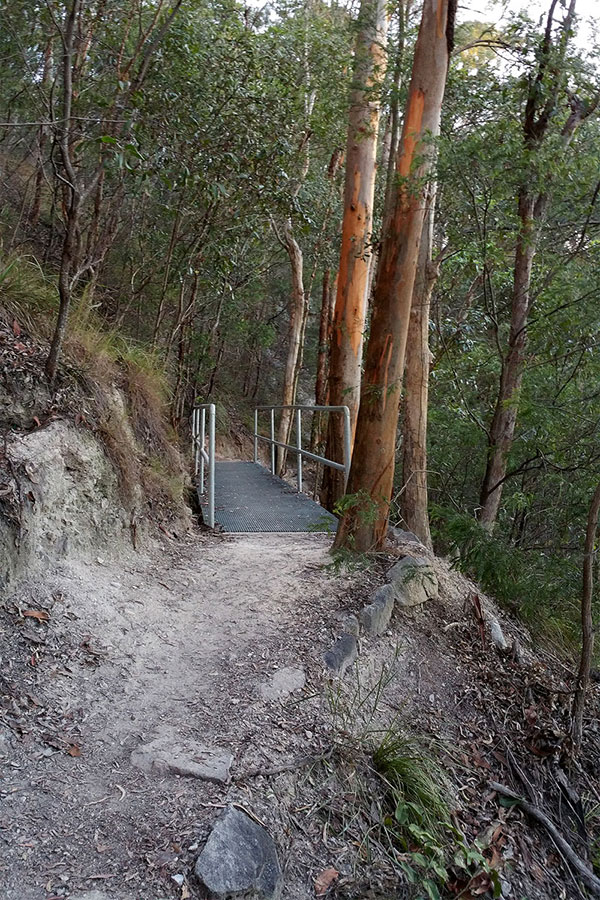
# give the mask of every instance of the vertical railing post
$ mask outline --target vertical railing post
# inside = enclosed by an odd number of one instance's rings
[[[257,464],[258,462],[258,409],[255,409],[254,414],[254,463]]]
[[[301,419],[301,410],[297,408],[296,413],[297,451],[297,470],[298,492],[302,492],[302,481],[303,477],[302,464],[302,442]]]
[[[215,522],[215,427],[216,409],[215,404],[210,404],[209,409],[208,459],[208,523],[210,528],[214,528]]]
[[[345,473],[344,484],[344,489],[348,488],[347,487],[350,471],[351,459],[351,435],[350,412],[348,407],[344,407],[344,468]]]
[[[275,475],[276,466],[275,461],[276,458],[275,453],[276,450],[274,440],[275,442],[275,413],[274,408],[271,408],[270,424],[271,438],[271,471],[272,475]]]
[[[200,477],[199,479],[200,493],[204,495],[205,473],[205,466],[204,453],[203,453],[205,446],[206,420],[206,410],[203,406],[200,412],[200,428],[199,439],[201,451],[200,454]]]
[[[194,407],[192,418],[192,435],[194,458],[194,475],[196,478],[198,474],[199,462],[198,428],[199,410]]]

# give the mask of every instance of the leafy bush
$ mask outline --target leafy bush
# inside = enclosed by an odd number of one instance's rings
[[[433,535],[438,551],[448,553],[453,559],[455,568],[472,578],[487,592],[523,619],[535,634],[542,634],[565,648],[570,648],[575,642],[578,632],[580,573],[578,562],[571,557],[537,551],[526,551],[508,544],[495,534],[490,534],[471,516],[440,507],[434,507],[431,518]]]

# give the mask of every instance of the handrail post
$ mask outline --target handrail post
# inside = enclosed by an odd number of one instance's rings
[[[258,409],[255,409],[254,414],[254,463],[257,464],[258,462]]]
[[[206,410],[203,406],[200,412],[200,446],[201,450],[200,455],[200,493],[204,494],[205,472],[205,464],[203,451],[204,451],[206,431]]]
[[[345,468],[344,489],[347,488],[350,471],[351,459],[351,435],[350,412],[347,406],[344,409],[344,464]]]
[[[276,468],[275,461],[275,412],[274,408],[271,408],[270,424],[271,430],[271,471],[272,475],[275,475]]]
[[[194,456],[194,476],[197,478],[199,466],[199,457],[198,432],[199,409],[194,408],[192,418],[192,437]]]
[[[297,451],[297,470],[298,492],[302,492],[302,481],[303,477],[302,462],[302,442],[301,419],[301,410],[297,408],[296,413]]]
[[[208,453],[209,457],[208,470],[208,523],[210,528],[214,528],[215,522],[215,427],[216,409],[215,404],[210,404],[209,409],[209,416]]]

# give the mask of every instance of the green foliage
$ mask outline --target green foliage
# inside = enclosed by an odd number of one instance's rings
[[[484,590],[523,618],[534,633],[552,639],[564,647],[572,647],[578,632],[578,617],[580,582],[580,572],[577,560],[557,554],[526,552],[508,544],[501,538],[485,530],[471,517],[445,508],[435,507],[432,514],[432,531],[438,544],[453,558],[455,567],[476,581]]]
[[[395,725],[389,730],[373,753],[374,768],[385,784],[392,812],[385,818],[383,826],[397,854],[399,866],[410,884],[415,886],[416,897],[431,900],[440,900],[450,879],[450,868],[467,882],[480,873],[487,873],[494,898],[501,897],[501,886],[497,872],[491,868],[480,847],[467,845],[463,835],[452,825],[450,808],[452,793],[448,778],[425,742]]]

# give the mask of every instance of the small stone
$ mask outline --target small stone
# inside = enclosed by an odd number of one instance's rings
[[[510,649],[510,645],[506,639],[498,620],[494,618],[490,618],[488,622],[491,640],[494,645],[500,650],[504,651]]]
[[[195,873],[215,900],[230,900],[251,898],[255,900],[279,900],[282,888],[282,874],[275,845],[267,831],[239,810],[230,806],[217,821],[195,865]]]
[[[199,846],[198,842],[194,842],[194,843],[190,845],[187,849],[188,849],[188,852],[195,852],[198,848]]]
[[[356,660],[358,653],[358,647],[356,637],[344,632],[336,641],[332,648],[324,654],[324,660],[328,668],[339,677],[343,677],[348,669]]]
[[[291,667],[285,667],[278,670],[273,674],[268,682],[259,686],[259,693],[264,700],[271,701],[283,700],[293,693],[300,690],[305,686],[306,678],[304,671],[300,669]]]
[[[379,587],[375,592],[371,603],[363,608],[360,614],[360,620],[367,633],[373,636],[381,635],[387,628],[393,611],[396,594],[394,587],[390,584],[386,584]]]
[[[203,780],[219,783],[227,783],[233,758],[230,753],[218,748],[210,748],[195,741],[182,739],[178,733],[169,730],[148,744],[142,746],[131,753],[131,764],[149,774],[154,773],[161,775],[169,774],[199,778]]]
[[[179,874],[171,875],[172,879],[177,885],[181,887],[184,884],[185,878],[183,874],[177,873]]]

